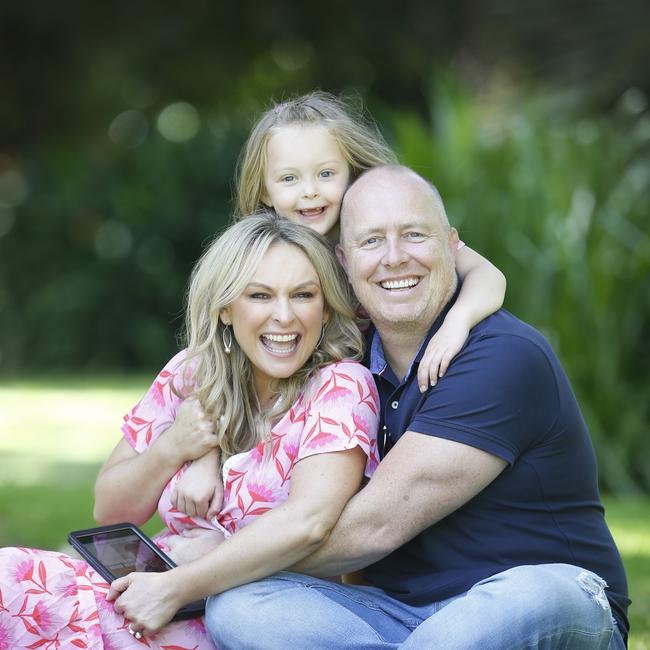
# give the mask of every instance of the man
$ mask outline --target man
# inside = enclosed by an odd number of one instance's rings
[[[457,243],[437,191],[413,172],[403,167],[381,167],[366,173],[349,189],[343,204],[340,258],[355,291],[375,326],[368,357],[382,400],[383,459],[367,486],[351,499],[326,544],[294,569],[305,574],[328,576],[367,567],[363,575],[374,587],[340,585],[289,571],[225,593],[209,600],[206,620],[219,648],[425,648],[494,650],[504,648],[624,648],[627,631],[627,585],[621,560],[605,522],[598,494],[596,463],[588,433],[567,378],[542,335],[502,310],[477,325],[442,381],[422,395],[417,384],[417,361],[458,294],[453,254]]]

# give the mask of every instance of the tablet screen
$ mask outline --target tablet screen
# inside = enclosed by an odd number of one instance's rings
[[[163,572],[170,568],[152,549],[128,529],[120,529],[87,535],[79,536],[78,540],[89,553],[96,558],[117,578],[133,572]]]

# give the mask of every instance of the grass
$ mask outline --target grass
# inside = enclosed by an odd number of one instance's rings
[[[95,525],[92,518],[93,484],[98,468],[121,436],[119,429],[123,416],[137,401],[147,388],[149,378],[134,377],[104,378],[71,378],[30,381],[0,382],[0,546],[21,545],[52,549],[64,548],[69,530]],[[632,629],[629,650],[650,650],[650,498],[629,500],[606,499],[607,519],[622,555],[627,570],[633,604],[630,610]],[[157,517],[143,528],[151,534],[160,529],[162,525]]]

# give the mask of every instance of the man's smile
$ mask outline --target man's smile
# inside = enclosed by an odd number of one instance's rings
[[[409,289],[417,285],[421,281],[421,277],[417,276],[412,276],[407,278],[393,279],[380,281],[379,284],[384,290],[395,291]]]

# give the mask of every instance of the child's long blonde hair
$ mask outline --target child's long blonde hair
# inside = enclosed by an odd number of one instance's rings
[[[204,253],[193,270],[187,296],[186,327],[187,349],[184,377],[191,389],[179,390],[181,395],[196,394],[204,410],[213,420],[222,453],[222,461],[234,454],[249,450],[263,440],[273,423],[280,419],[294,403],[318,368],[342,359],[360,359],[363,345],[362,337],[356,325],[349,285],[326,239],[311,229],[279,217],[269,210],[241,219],[218,236]],[[230,354],[225,353],[222,339],[224,326],[220,319],[220,312],[242,294],[261,260],[270,247],[277,243],[286,243],[299,249],[307,256],[317,273],[323,293],[327,318],[321,340],[306,364],[291,377],[277,380],[276,385],[278,399],[270,410],[262,413],[253,385],[251,364],[234,339]]]
[[[360,109],[342,99],[321,91],[315,91],[273,106],[264,112],[255,125],[240,155],[236,171],[235,184],[237,194],[235,218],[241,218],[264,207],[262,200],[265,190],[266,152],[269,139],[278,128],[293,125],[324,125],[335,139],[350,169],[350,182],[354,181],[363,171],[381,165],[397,163],[395,155],[375,125],[364,116]]]

